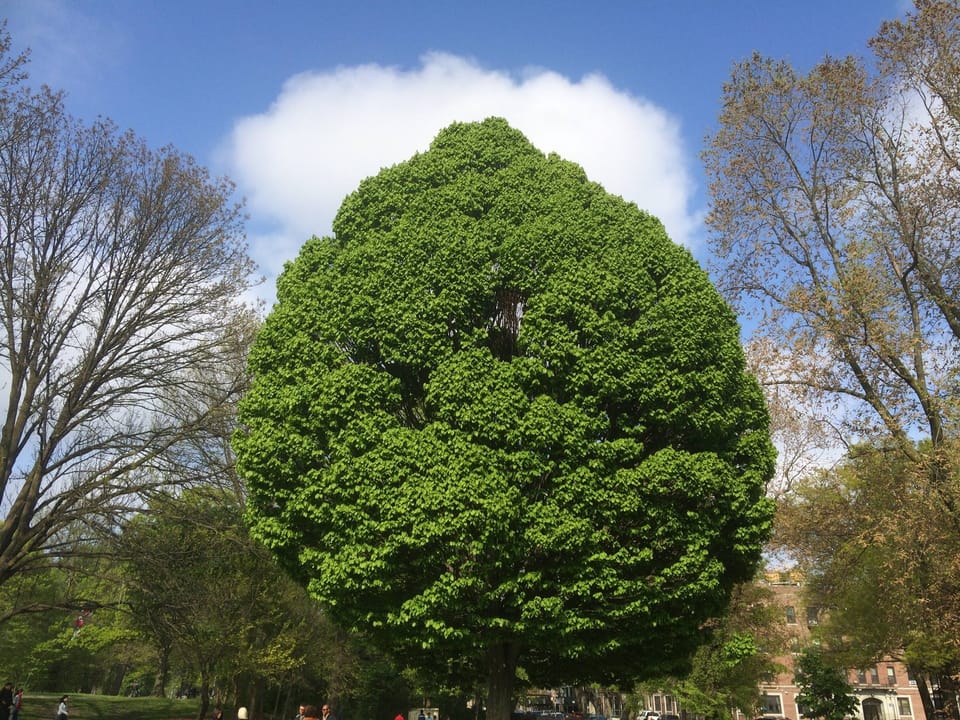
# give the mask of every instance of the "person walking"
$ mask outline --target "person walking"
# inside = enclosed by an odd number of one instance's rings
[[[57,720],[69,720],[68,701],[68,695],[63,695],[60,700],[57,713]]]
[[[23,687],[17,687],[14,692],[13,699],[13,703],[10,716],[11,720],[19,720],[20,713],[22,709],[23,699]]]

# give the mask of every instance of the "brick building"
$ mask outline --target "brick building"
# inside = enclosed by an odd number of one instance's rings
[[[794,683],[793,669],[796,656],[813,642],[813,630],[824,617],[820,608],[807,606],[802,595],[803,583],[802,575],[794,573],[771,572],[760,582],[772,592],[775,601],[782,610],[782,620],[789,638],[790,653],[774,659],[784,670],[767,678],[760,684],[761,706],[755,714],[734,713],[733,720],[802,720],[804,716],[796,701],[799,689]],[[867,667],[849,670],[847,677],[858,703],[853,720],[942,720],[944,715],[939,711],[937,718],[926,718],[917,685],[904,664],[891,658]],[[588,698],[577,698],[573,687],[553,690],[545,706],[557,710],[558,720],[562,720],[572,707],[587,715],[593,713],[614,717],[632,718],[633,712],[626,712],[621,694],[611,690],[591,689],[594,694]],[[640,706],[665,714],[676,714],[683,720],[696,720],[695,716],[687,712],[672,694],[665,692],[650,692],[638,698]],[[529,699],[519,709],[542,709]]]
[[[823,619],[820,608],[806,606],[802,594],[802,577],[795,573],[774,572],[766,574],[765,583],[773,593],[776,601],[783,609],[783,617],[789,637],[790,654],[775,660],[786,669],[761,684],[762,701],[761,714],[768,718],[782,718],[786,720],[800,720],[803,714],[795,699],[800,689],[794,684],[793,673],[794,661],[798,652],[812,643],[812,629]],[[857,700],[856,717],[860,720],[926,720],[917,686],[904,664],[895,660],[885,660],[869,667],[849,670],[848,677]],[[745,720],[742,715],[736,720]]]

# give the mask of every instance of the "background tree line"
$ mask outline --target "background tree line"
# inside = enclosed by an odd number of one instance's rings
[[[159,496],[124,527],[108,549],[66,565],[52,561],[44,573],[12,579],[1,588],[11,606],[24,594],[52,606],[79,595],[93,599],[87,606],[14,616],[3,625],[4,649],[0,672],[34,691],[66,690],[107,694],[172,696],[183,694],[200,697],[202,718],[210,715],[213,705],[236,707],[242,704],[276,717],[291,715],[302,698],[330,698],[351,715],[381,716],[409,703],[410,686],[388,658],[358,637],[347,637],[333,626],[305,590],[280,569],[267,551],[250,539],[241,518],[241,507],[219,489],[190,490],[176,497]]]

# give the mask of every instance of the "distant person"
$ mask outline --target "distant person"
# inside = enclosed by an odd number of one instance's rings
[[[405,720],[404,716],[402,714],[398,713],[394,719],[395,720]]]
[[[57,720],[69,720],[68,701],[68,695],[63,695],[60,700],[57,712]]]
[[[421,709],[418,715],[418,720],[426,720],[426,716],[424,710],[425,709]]]
[[[210,720],[224,720],[223,711],[220,706],[216,706]]]
[[[320,714],[317,710],[316,706],[312,705],[305,705],[302,710],[303,716],[303,720],[320,720]]]
[[[304,720],[305,716],[304,714],[305,710],[305,705],[301,704],[300,703],[297,714],[294,716],[294,720]]]
[[[332,714],[331,709],[329,705],[325,703],[322,707],[321,712],[321,720],[336,720],[335,716]]]
[[[0,690],[0,720],[9,720],[12,707],[14,701],[13,684],[8,681]]]
[[[242,706],[238,709],[237,716],[237,720],[248,720],[248,713],[247,708]]]
[[[11,710],[11,720],[19,720],[20,713],[22,709],[23,701],[23,687],[17,687],[14,692],[12,709]]]

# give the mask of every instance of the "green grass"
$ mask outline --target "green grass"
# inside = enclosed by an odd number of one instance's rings
[[[68,694],[69,720],[193,720],[197,715],[200,703],[199,699],[175,699],[148,697],[127,697],[81,694]],[[54,720],[59,702],[64,693],[37,693],[24,696],[23,708],[20,714],[21,720]]]

